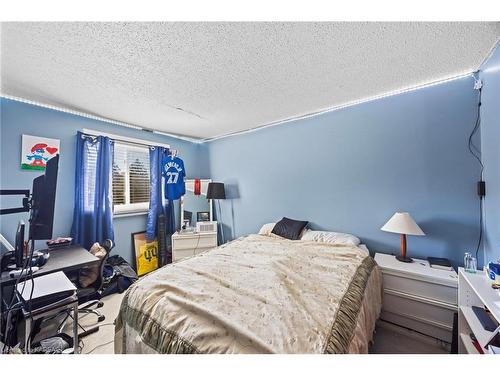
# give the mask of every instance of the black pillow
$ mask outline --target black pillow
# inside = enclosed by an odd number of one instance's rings
[[[308,221],[299,221],[283,217],[280,221],[276,223],[272,231],[272,233],[285,238],[292,240],[296,240],[300,239],[301,232],[308,223]]]

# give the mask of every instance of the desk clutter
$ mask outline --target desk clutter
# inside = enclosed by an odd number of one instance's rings
[[[70,281],[68,274],[95,263],[99,260],[84,248],[74,245],[67,248],[50,251],[41,251],[41,254],[51,254],[46,259],[46,263],[39,268],[32,267],[37,272],[29,272],[30,268],[26,266],[21,269],[21,273],[13,275],[12,271],[2,273],[0,280],[0,287],[2,291],[2,322],[1,341],[4,343],[0,349],[4,353],[9,353],[12,349],[29,353],[46,351],[40,349],[40,343],[32,343],[38,332],[42,321],[63,314],[71,314],[73,322],[73,337],[68,339],[64,334],[52,341],[44,342],[45,349],[49,343],[60,342],[58,348],[65,353],[78,351],[78,317],[79,299],[77,286]],[[24,322],[25,328],[25,337],[22,343],[18,343],[18,327]],[[29,263],[30,258],[23,259],[25,264]],[[49,352],[58,352],[53,347]],[[60,340],[67,341],[63,346]]]
[[[500,289],[500,261],[496,262],[489,262],[486,269],[486,273],[488,277],[491,281],[492,288],[496,289]]]
[[[34,251],[30,259],[23,257],[23,261],[27,266],[22,268],[17,267],[15,259],[15,255],[12,253],[7,253],[2,257],[2,261],[1,272],[9,272],[9,276],[13,278],[28,274],[32,274],[38,271],[41,267],[45,265],[50,257],[50,253],[48,249],[44,250],[40,250]],[[28,262],[31,264],[26,264]]]
[[[432,257],[428,257],[427,259],[431,268],[453,271],[453,268],[449,259],[445,258]]]
[[[4,322],[0,334],[0,352],[49,353],[78,353],[82,338],[100,329],[97,325],[78,333],[78,314],[94,314],[97,318],[97,322],[102,322],[105,317],[97,310],[104,305],[100,300],[103,296],[124,291],[138,278],[135,272],[125,260],[118,255],[108,256],[114,246],[113,241],[107,240],[102,243],[94,244],[92,253],[79,245],[71,245],[54,249],[41,251],[41,254],[50,254],[46,263],[35,272],[28,273],[28,268],[20,269],[25,273],[13,277],[7,272],[3,272],[0,279],[0,287],[2,291],[2,318]],[[41,321],[55,318],[63,320],[54,334],[35,341],[40,329]],[[26,336],[18,342],[18,326],[25,324]],[[63,331],[67,323],[73,325],[73,335],[68,335]],[[89,270],[91,274],[81,280],[81,270]]]
[[[73,240],[71,237],[60,237],[46,241],[46,244],[49,250],[54,250],[60,248],[64,248],[70,246]]]

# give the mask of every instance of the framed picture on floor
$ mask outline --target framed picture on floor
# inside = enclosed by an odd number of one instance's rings
[[[136,272],[140,276],[144,275],[158,268],[158,244],[157,240],[151,241],[150,242],[146,241],[146,231],[131,233],[133,248],[134,248]]]

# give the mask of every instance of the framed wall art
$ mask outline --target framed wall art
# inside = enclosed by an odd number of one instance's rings
[[[21,161],[21,168],[28,170],[45,170],[47,161],[60,153],[60,139],[55,139],[42,137],[22,134]]]

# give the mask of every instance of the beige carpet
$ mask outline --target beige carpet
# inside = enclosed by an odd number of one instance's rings
[[[387,323],[380,321],[377,325],[374,343],[371,348],[370,353],[377,354],[444,354],[449,353],[449,348],[436,340],[409,330]],[[84,338],[82,352],[84,354],[111,354],[115,351],[113,345],[114,327],[113,322],[117,315],[122,300],[123,294],[116,294],[103,298],[104,305],[100,310],[107,318],[101,323],[99,331]],[[81,325],[85,328],[91,327],[95,325],[97,321],[95,315],[88,315],[80,318]],[[71,326],[66,328],[70,330]]]
[[[98,310],[105,316],[105,321],[98,323],[96,314],[79,314],[79,324],[83,329],[79,328],[79,333],[82,333],[84,329],[92,328],[99,324],[99,331],[98,331],[81,339],[79,346],[82,354],[114,354],[113,340],[114,334],[114,321],[118,314],[121,302],[124,294],[114,294],[103,298],[102,299],[104,306]],[[38,341],[44,338],[52,336],[57,330],[62,320],[62,315],[56,319],[46,320],[42,325],[40,333],[36,336],[35,341]],[[73,329],[72,319],[68,319],[64,332],[72,337],[73,335],[72,329]],[[24,339],[24,325],[21,325],[18,334],[19,339]]]
[[[99,331],[83,338],[80,343],[80,347],[81,353],[86,354],[93,353],[110,354],[114,353],[113,343],[114,329],[114,321],[118,314],[123,296],[123,294],[113,294],[103,298],[104,306],[98,310],[107,318],[98,324],[96,314],[80,314],[78,317],[78,322],[81,327],[77,332],[82,333],[83,329],[87,329],[99,325]],[[36,336],[34,342],[40,341],[40,340],[54,335],[63,319],[65,315],[60,315],[53,319],[48,319],[43,322],[40,331]],[[73,338],[73,320],[69,318],[63,331]],[[18,339],[21,343],[24,339],[24,324],[20,324],[18,328]]]
[[[106,317],[104,321],[98,324],[100,325],[99,331],[83,338],[80,344],[82,354],[114,354],[114,348],[113,342],[114,332],[114,321],[118,314],[121,302],[124,294],[114,294],[101,299],[104,304],[104,306],[98,310]],[[97,323],[97,317],[93,314],[88,314],[88,315],[80,317],[79,323],[84,328],[89,328],[94,327]],[[66,329],[70,335],[71,329],[71,323]]]
[[[376,329],[374,342],[370,349],[370,353],[375,354],[448,354],[450,351],[450,345],[444,343],[439,340],[421,334],[414,331],[397,326],[383,321],[378,321]]]

